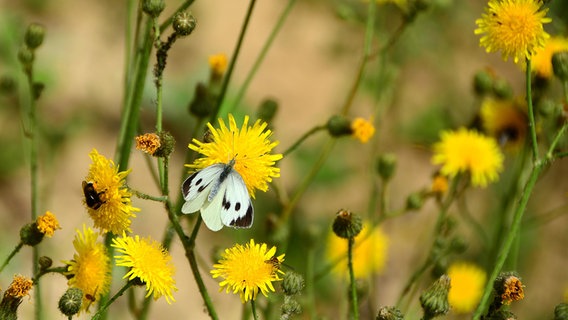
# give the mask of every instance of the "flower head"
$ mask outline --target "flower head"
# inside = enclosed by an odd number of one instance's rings
[[[503,273],[495,280],[494,287],[496,291],[500,296],[503,304],[508,305],[514,301],[519,301],[524,299],[524,286],[521,281],[519,277],[512,273]]]
[[[552,57],[555,53],[563,51],[568,51],[568,39],[563,37],[556,37],[552,36],[546,40],[545,45],[543,49],[536,52],[533,56],[531,60],[532,70],[537,75],[542,78],[549,79],[553,77]]]
[[[376,227],[371,229],[369,222],[363,222],[363,228],[359,234],[354,238],[355,242],[353,254],[353,267],[356,279],[366,277],[374,273],[380,273],[385,267],[387,257],[388,237],[380,228]],[[338,237],[331,232],[327,240],[327,246],[326,255],[329,261],[336,262],[339,258],[340,261],[333,270],[337,275],[345,275],[347,271],[347,254],[348,244],[346,240]]]
[[[54,214],[53,214],[49,211],[45,211],[47,212],[43,215],[38,217],[36,221],[37,226],[38,230],[46,236],[48,237],[52,237],[56,229],[60,229],[60,226],[58,221]]]
[[[283,280],[278,276],[283,273],[280,269],[280,265],[284,259],[284,254],[276,256],[276,247],[268,248],[267,244],[256,244],[252,238],[245,246],[237,244],[231,248],[226,249],[222,254],[222,257],[218,264],[215,264],[211,273],[214,279],[220,277],[224,279],[220,284],[220,292],[225,286],[228,293],[230,289],[235,294],[239,294],[242,302],[244,303],[250,300],[255,300],[259,291],[266,297],[269,291],[275,292],[272,282]]]
[[[255,197],[255,190],[268,191],[268,183],[272,181],[272,177],[280,177],[280,169],[274,166],[275,162],[283,157],[281,154],[270,154],[271,150],[279,143],[277,141],[271,142],[269,138],[273,132],[267,128],[267,123],[257,120],[253,126],[248,126],[249,117],[245,116],[241,129],[239,129],[233,116],[229,113],[229,128],[222,119],[219,119],[220,128],[216,129],[210,124],[207,125],[212,135],[212,142],[202,142],[195,139],[189,144],[189,148],[202,154],[204,157],[198,159],[193,163],[185,166],[194,169],[202,169],[211,165],[219,163],[227,164],[234,159],[234,169],[240,174],[244,181],[251,197]]]
[[[227,61],[227,57],[225,54],[221,53],[209,56],[209,64],[211,72],[214,78],[215,77],[221,77],[224,73],[226,71],[228,62]]]
[[[86,203],[89,216],[93,219],[95,227],[99,228],[105,232],[109,231],[115,234],[120,234],[124,231],[130,231],[131,218],[137,216],[133,213],[141,210],[131,205],[131,193],[125,185],[125,179],[130,171],[123,171],[119,172],[113,161],[106,158],[93,149],[89,155],[92,160],[86,180],[89,185],[94,189],[92,191],[100,200],[95,207]],[[87,191],[84,191],[87,196]]]
[[[352,135],[362,143],[368,142],[372,137],[374,135],[375,129],[372,123],[372,120],[367,120],[363,118],[355,118],[351,123]]]
[[[480,134],[475,131],[462,128],[457,131],[450,131],[441,133],[441,141],[434,145],[434,154],[432,158],[433,164],[442,164],[441,173],[450,177],[455,177],[458,173],[467,172],[471,175],[471,183],[475,186],[485,187],[490,182],[497,181],[499,172],[503,169],[503,156],[496,142],[493,138],[487,137]]]
[[[173,277],[175,270],[168,252],[157,241],[147,238],[141,239],[139,236],[131,237],[124,234],[120,237],[113,239],[112,247],[117,248],[117,252],[122,254],[115,257],[117,266],[122,266],[130,268],[124,277],[130,280],[137,278],[146,285],[147,297],[153,294],[155,300],[164,295],[168,304],[175,300],[171,291],[177,291]]]
[[[464,262],[459,262],[451,265],[448,269],[447,273],[451,280],[451,286],[448,298],[450,304],[456,313],[469,313],[477,306],[483,293],[486,277],[486,273],[479,267],[473,264]]]
[[[29,291],[31,290],[33,285],[33,281],[26,277],[19,275],[15,275],[12,282],[6,291],[4,296],[9,296],[15,298],[22,298],[25,296],[29,295]]]
[[[161,144],[160,137],[155,133],[146,133],[135,138],[136,142],[136,149],[140,150],[150,155],[154,155],[155,152],[160,148]]]
[[[490,98],[485,98],[482,104],[480,112],[481,120],[484,131],[490,136],[496,139],[500,145],[511,150],[517,150],[524,144],[525,138],[528,130],[527,125],[528,121],[526,113],[521,109],[522,107],[517,102],[510,100],[498,100]]]
[[[110,258],[105,247],[102,243],[97,242],[98,234],[90,228],[83,225],[83,231],[78,230],[73,243],[76,252],[73,257],[73,260],[63,262],[68,265],[66,276],[70,277],[67,285],[78,288],[83,292],[83,298],[82,309],[86,310],[91,303],[98,300],[102,296],[108,293],[111,280],[111,271]]]
[[[530,59],[540,48],[544,47],[545,41],[549,36],[543,29],[543,24],[551,21],[550,18],[545,17],[547,10],[541,8],[542,1],[534,0],[490,0],[486,9],[486,13],[482,14],[482,18],[475,21],[478,27],[474,32],[476,34],[484,34],[480,40],[480,45],[485,47],[487,52],[501,51],[504,61],[513,56],[515,64],[521,59]]]

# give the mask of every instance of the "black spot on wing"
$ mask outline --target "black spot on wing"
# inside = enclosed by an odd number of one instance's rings
[[[230,226],[234,227],[247,228],[248,228],[252,226],[253,218],[253,208],[251,203],[249,201],[245,214],[230,222]]]
[[[229,210],[231,206],[231,203],[227,200],[226,195],[226,193],[223,197],[222,204],[223,209],[225,210]]]
[[[195,174],[193,174],[187,178],[182,184],[182,193],[184,196],[185,197],[188,195],[190,190],[191,184],[195,176]]]

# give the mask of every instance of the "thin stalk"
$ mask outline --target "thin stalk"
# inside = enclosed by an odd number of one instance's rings
[[[315,249],[311,245],[307,253],[306,266],[306,292],[308,303],[307,301],[309,317],[311,319],[317,319],[316,309],[315,304],[315,276],[314,278],[315,264],[314,262],[315,258]]]
[[[125,293],[124,292],[132,286],[134,282],[130,281],[128,281],[115,295],[102,306],[92,318],[92,320],[95,320],[104,319],[106,316],[107,311],[109,306],[116,300],[121,296]]]
[[[309,137],[317,132],[321,130],[323,130],[327,127],[324,125],[319,125],[314,127],[305,133],[293,144],[287,149],[283,152],[283,157],[287,156],[294,151]]]
[[[350,284],[351,302],[353,310],[352,309],[353,314],[352,315],[354,320],[358,320],[359,318],[358,302],[357,295],[357,291],[356,282],[354,274],[353,263],[353,254],[354,238],[349,236],[348,241],[348,266],[349,270]]]
[[[527,206],[528,201],[538,178],[544,167],[544,162],[539,162],[533,167],[528,180],[523,189],[520,201],[518,206],[514,213],[513,220],[511,227],[507,234],[502,247],[498,254],[497,259],[490,276],[485,286],[483,295],[473,317],[474,320],[479,320],[486,309],[493,286],[493,282],[499,274],[506,260],[512,246],[519,232],[523,216]]]
[[[246,78],[244,82],[236,96],[235,101],[232,105],[231,109],[227,110],[230,112],[234,110],[240,103],[252,80],[256,74],[260,66],[264,60],[268,51],[272,45],[277,35],[280,31],[290,12],[292,8],[297,0],[289,0],[284,10],[280,15],[277,21],[268,38],[264,44],[260,52]]]
[[[528,111],[529,121],[529,125],[532,149],[533,161],[539,160],[538,143],[537,145],[536,127],[534,114],[532,101],[531,68],[531,59],[527,58],[526,61],[526,71],[525,75],[526,79],[526,96]]]
[[[6,259],[0,268],[0,274],[9,263],[14,256],[18,253],[23,246],[24,245],[23,242],[20,242],[14,249]]]
[[[257,0],[251,0],[247,11],[243,25],[240,32],[238,40],[236,45],[230,62],[228,67],[227,72],[223,80],[220,93],[217,101],[215,109],[210,118],[210,121],[213,122],[217,116],[219,112],[227,92],[228,86],[232,76],[234,68],[240,52],[242,45],[252,14],[256,1]]]
[[[253,299],[249,300],[251,301],[251,309],[253,317],[254,320],[258,320],[259,318],[257,314],[255,300]]]

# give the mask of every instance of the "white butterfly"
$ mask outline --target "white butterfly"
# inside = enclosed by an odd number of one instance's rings
[[[214,164],[194,173],[185,180],[182,185],[182,192],[185,202],[181,210],[185,214],[191,213],[201,210],[201,215],[203,220],[208,228],[213,231],[217,231],[221,229],[223,225],[238,228],[247,228],[252,227],[254,211],[250,197],[245,183],[242,177],[234,168],[234,159],[227,164],[222,163]]]

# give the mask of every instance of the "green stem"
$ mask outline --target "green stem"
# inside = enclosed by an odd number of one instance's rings
[[[216,105],[215,109],[210,118],[210,122],[213,122],[217,116],[223,103],[233,71],[241,49],[242,45],[252,14],[256,1],[257,0],[251,0],[247,11],[243,25],[241,29],[237,43],[232,57],[228,67],[227,72],[224,78],[219,96]]]
[[[493,282],[499,274],[506,260],[513,243],[515,240],[519,232],[523,216],[527,206],[528,201],[538,178],[544,167],[544,162],[538,162],[533,168],[522,192],[519,204],[514,214],[511,227],[507,234],[502,247],[498,254],[497,259],[485,288],[482,298],[472,318],[477,320],[481,318],[481,315],[487,307],[487,305],[493,286]]]
[[[261,64],[264,60],[268,51],[272,45],[274,40],[281,29],[291,10],[297,0],[289,0],[286,7],[279,17],[268,38],[264,44],[258,56],[255,60],[255,62],[248,74],[244,82],[236,96],[235,101],[232,106],[229,112],[233,111],[240,103],[252,80],[256,74]]]
[[[255,300],[253,299],[249,300],[251,301],[251,307],[253,318],[254,320],[258,320],[259,318],[257,314]]]
[[[567,122],[563,124],[563,125],[557,133],[553,140],[549,149],[547,153],[546,158],[548,160],[553,160],[554,158],[554,151],[561,138],[564,134],[566,131],[568,127],[568,122]]]
[[[102,319],[107,319],[108,315],[108,309],[103,309],[103,306],[108,303],[110,294],[109,292],[103,295],[102,295],[99,301],[97,314],[99,314],[99,318]],[[114,247],[111,246],[114,236],[111,232],[107,232],[105,236],[105,246],[107,250],[108,256],[112,257],[113,255],[114,257]],[[113,268],[111,268],[111,277],[113,272]]]
[[[321,130],[323,130],[327,127],[324,125],[320,126],[316,126],[311,129],[305,133],[292,145],[286,150],[283,153],[283,157],[287,156],[294,151],[309,137],[317,132]]]
[[[315,285],[315,276],[314,278],[315,264],[314,262],[315,258],[315,251],[313,246],[310,246],[307,253],[306,266],[306,291],[309,316],[310,319],[317,319],[316,308]]]
[[[124,169],[128,167],[130,153],[132,145],[139,123],[140,106],[141,104],[150,57],[152,49],[153,40],[151,36],[152,24],[152,20],[148,19],[143,36],[144,41],[136,57],[136,65],[133,85],[134,87],[130,92],[127,99],[127,103],[122,114],[122,121],[117,146],[117,152],[116,157],[119,169]]]
[[[24,245],[23,242],[20,242],[14,249],[6,259],[0,268],[0,274],[9,263],[14,256],[18,253],[23,246]]]
[[[539,157],[537,139],[536,132],[536,128],[534,114],[532,100],[532,88],[531,81],[532,77],[531,72],[531,59],[526,58],[526,71],[525,75],[526,79],[526,96],[528,111],[529,121],[529,125],[531,141],[533,161],[536,161]]]
[[[106,316],[107,311],[110,305],[121,296],[125,293],[124,292],[132,286],[134,282],[132,281],[128,281],[115,295],[102,306],[92,318],[92,320],[95,320],[104,319]]]
[[[143,193],[139,191],[135,190],[129,188],[130,191],[137,197],[141,199],[150,200],[158,202],[162,202],[162,203],[166,202],[169,198],[167,195],[159,196],[153,196]]]
[[[353,314],[352,315],[354,320],[358,320],[359,318],[358,302],[357,295],[357,288],[356,283],[353,266],[353,253],[354,237],[350,237],[348,240],[348,266],[349,270],[350,284],[351,302],[353,310]]]

